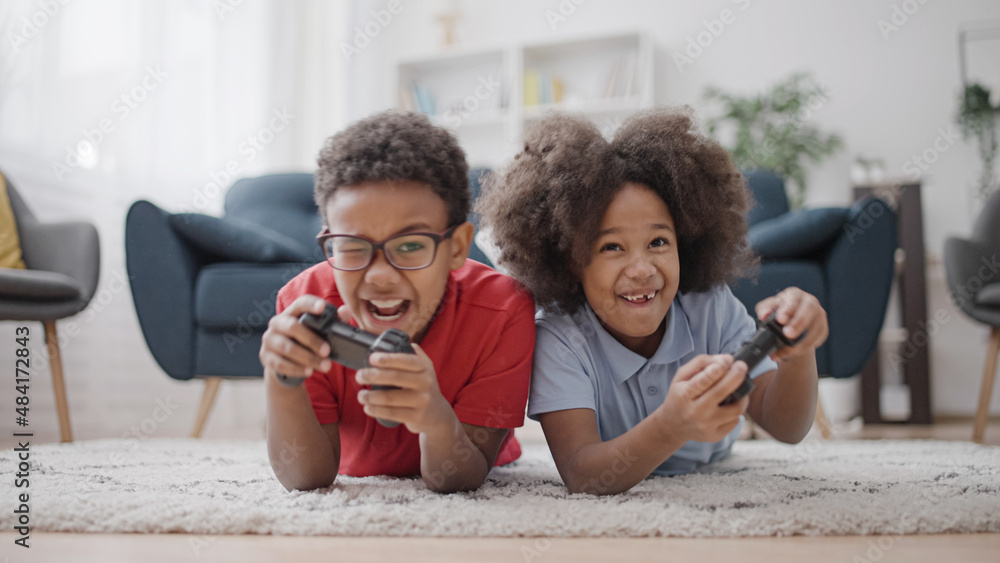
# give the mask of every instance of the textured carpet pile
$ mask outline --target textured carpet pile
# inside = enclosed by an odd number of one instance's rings
[[[262,441],[177,440],[108,440],[31,446],[30,464],[31,525],[33,531],[227,534],[376,535],[399,536],[739,536],[954,533],[1000,532],[1000,449],[959,442],[921,441],[814,441],[792,446],[766,441],[738,441],[732,457],[696,475],[649,478],[626,493],[607,497],[568,494],[544,445],[529,445],[519,462],[493,470],[484,486],[476,492],[445,495],[430,493],[419,479],[339,477],[335,486],[316,492],[286,492],[273,476]],[[11,477],[0,482],[0,527],[9,530],[15,525],[11,504],[20,492]],[[12,477],[18,464],[14,451],[0,450],[0,473]]]

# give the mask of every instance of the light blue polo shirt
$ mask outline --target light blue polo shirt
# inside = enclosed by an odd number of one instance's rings
[[[700,354],[733,353],[755,333],[756,326],[752,317],[726,286],[722,285],[705,292],[676,295],[667,313],[665,334],[659,347],[650,359],[630,351],[605,330],[588,303],[570,315],[539,312],[536,316],[537,332],[528,413],[536,421],[539,414],[568,409],[587,408],[595,411],[601,439],[607,441],[617,437],[634,427],[663,403],[672,380],[679,368]],[[655,470],[654,474],[676,475],[695,471],[700,465],[728,457],[744,420],[719,443],[689,441]],[[766,357],[751,373],[753,378],[777,368],[777,363]]]

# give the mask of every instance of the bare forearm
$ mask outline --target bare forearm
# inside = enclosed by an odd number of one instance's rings
[[[781,363],[774,378],[766,388],[763,400],[762,420],[758,421],[764,429],[775,438],[786,443],[797,443],[805,437],[812,425],[815,416],[818,388],[818,380],[815,353],[790,359]]]
[[[334,449],[329,437],[317,420],[304,385],[294,388],[287,388],[276,381],[271,370],[267,369],[265,375],[267,406],[267,443],[270,462],[278,481],[289,490],[309,490],[329,486],[336,478],[339,464],[338,453]]]
[[[609,441],[590,444],[582,448],[559,467],[561,475],[570,493],[613,494],[628,490],[646,478],[661,464],[687,442],[664,430],[662,425],[655,420],[656,412],[624,434]]]
[[[475,490],[483,484],[490,469],[490,465],[480,448],[476,446],[452,411],[440,428],[432,432],[420,433],[419,438],[421,453],[421,475],[428,488],[436,492],[446,493]]]

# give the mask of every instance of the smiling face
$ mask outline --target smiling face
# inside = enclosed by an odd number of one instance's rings
[[[587,300],[608,332],[629,349],[648,358],[652,356],[659,345],[665,329],[664,319],[677,292],[680,274],[676,232],[672,216],[664,201],[654,192],[642,184],[626,183],[618,192],[605,213],[591,256],[591,262],[581,271],[581,280]]]
[[[338,291],[360,327],[378,335],[390,327],[405,331],[414,341],[419,341],[438,308],[445,291],[450,271],[461,267],[465,262],[473,232],[471,223],[466,222],[456,228],[452,237],[441,241],[433,262],[427,268],[416,270],[398,270],[387,261],[383,250],[378,250],[367,268],[356,271],[334,270]],[[396,235],[411,232],[427,232],[440,233],[448,229],[448,210],[444,201],[428,185],[410,181],[380,181],[340,187],[327,202],[325,210],[326,225],[331,233],[353,235],[380,242]]]

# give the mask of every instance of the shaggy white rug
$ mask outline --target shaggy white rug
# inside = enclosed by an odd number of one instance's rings
[[[568,495],[543,444],[526,446],[523,458],[510,466],[494,469],[485,485],[477,492],[446,495],[430,493],[419,479],[339,477],[334,487],[316,492],[286,492],[272,474],[262,441],[109,440],[30,446],[30,510],[32,531],[95,532],[180,532],[198,534],[258,534],[436,536],[727,536],[963,533],[1000,531],[1000,449],[959,442],[921,441],[808,441],[794,447],[768,441],[739,441],[731,458],[695,475],[650,478],[626,493],[608,497]],[[13,450],[0,451],[0,528],[10,530],[15,524],[11,504],[22,490],[13,486],[17,463]]]

